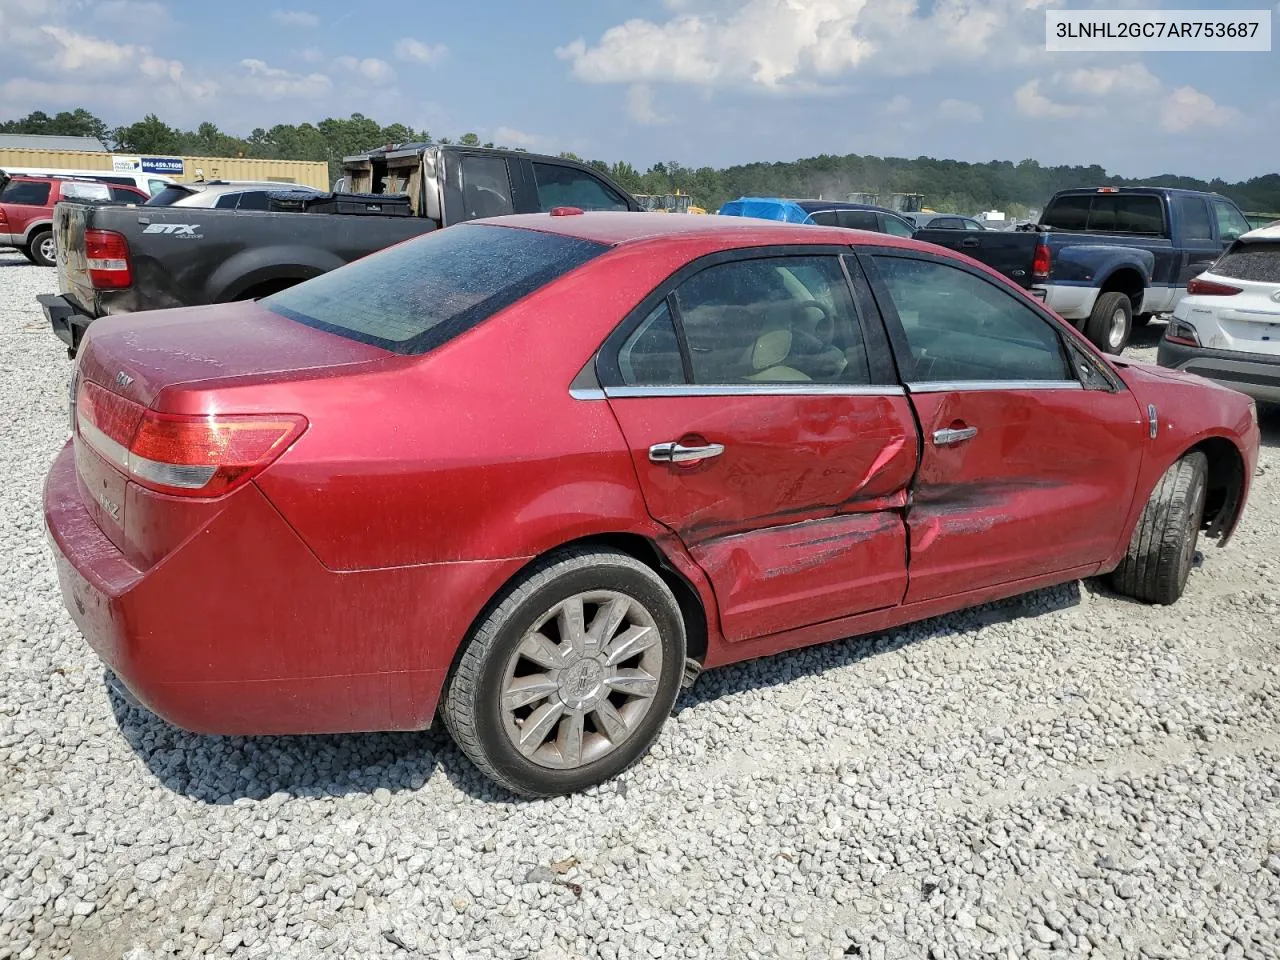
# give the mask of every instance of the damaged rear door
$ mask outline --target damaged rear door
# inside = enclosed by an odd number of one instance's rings
[[[607,342],[597,363],[601,383],[630,448],[649,512],[676,533],[706,573],[716,594],[724,637],[739,641],[901,603],[906,587],[906,533],[902,513],[917,458],[917,433],[906,395],[894,378],[886,342],[878,322],[869,345],[838,252],[805,247],[733,252],[702,259],[679,273],[641,304]]]
[[[1077,570],[1086,575],[1116,548],[1133,496],[1146,438],[1146,424],[1131,393],[1084,352],[1069,348],[1056,323],[981,271],[955,261],[913,251],[883,249],[861,254],[886,321],[895,354],[923,433],[921,461],[907,517],[910,545],[908,604],[1061,571]]]

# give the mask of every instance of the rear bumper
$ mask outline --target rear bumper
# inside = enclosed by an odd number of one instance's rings
[[[439,564],[341,573],[324,568],[253,483],[227,498],[227,507],[196,534],[150,569],[133,567],[102,532],[84,507],[70,442],[55,460],[44,487],[44,514],[63,599],[69,613],[97,655],[144,706],[172,724],[197,733],[245,735],[329,733],[422,729],[430,725],[455,649],[491,592],[513,572],[508,561]]]
[[[1087,319],[1099,294],[1098,288],[1086,285],[1051,283],[1036,286],[1032,289],[1042,292],[1045,305],[1062,317],[1071,320]]]
[[[55,335],[67,345],[69,358],[75,356],[86,329],[93,319],[85,314],[65,296],[53,294],[45,294],[36,297]]]
[[[1273,357],[1263,355],[1198,347],[1179,344],[1162,339],[1158,348],[1157,361],[1160,366],[1192,373],[1214,381],[1259,400],[1280,403],[1280,356]]]

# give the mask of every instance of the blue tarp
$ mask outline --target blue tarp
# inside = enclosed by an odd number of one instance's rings
[[[745,197],[724,204],[718,212],[720,215],[750,217],[793,223],[814,223],[807,213],[794,201],[777,198],[749,198]]]

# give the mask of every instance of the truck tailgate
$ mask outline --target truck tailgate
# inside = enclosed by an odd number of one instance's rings
[[[84,236],[89,217],[98,210],[100,206],[69,201],[62,201],[55,206],[53,228],[56,246],[56,266],[59,291],[77,307],[90,316],[94,315],[94,291],[89,278],[85,256]]]
[[[1041,241],[1041,235],[1035,232],[990,230],[984,231],[967,231],[940,229],[925,229],[915,232],[914,239],[955,250],[983,263],[1003,274],[1025,289],[1030,288],[1033,281],[1033,265],[1036,248]]]

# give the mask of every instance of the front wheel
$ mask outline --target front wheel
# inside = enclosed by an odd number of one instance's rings
[[[37,266],[51,267],[56,265],[56,248],[54,238],[51,230],[46,229],[35,232],[32,236],[26,251],[28,258]]]
[[[1207,459],[1203,453],[1196,452],[1184,456],[1167,470],[1151,494],[1135,529],[1125,556],[1111,578],[1113,586],[1118,592],[1150,603],[1171,604],[1181,597],[1188,579],[1203,518],[1207,483]]]
[[[1108,354],[1119,355],[1129,341],[1132,329],[1133,319],[1132,303],[1127,295],[1116,291],[1099,295],[1083,329],[1085,336],[1097,347]]]
[[[656,572],[628,555],[600,549],[574,549],[551,554],[511,585],[468,640],[445,691],[440,712],[455,742],[483,774],[513,792],[531,796],[549,796],[577,791],[617,776],[647,753],[676,700],[685,662],[685,632],[677,601]]]

